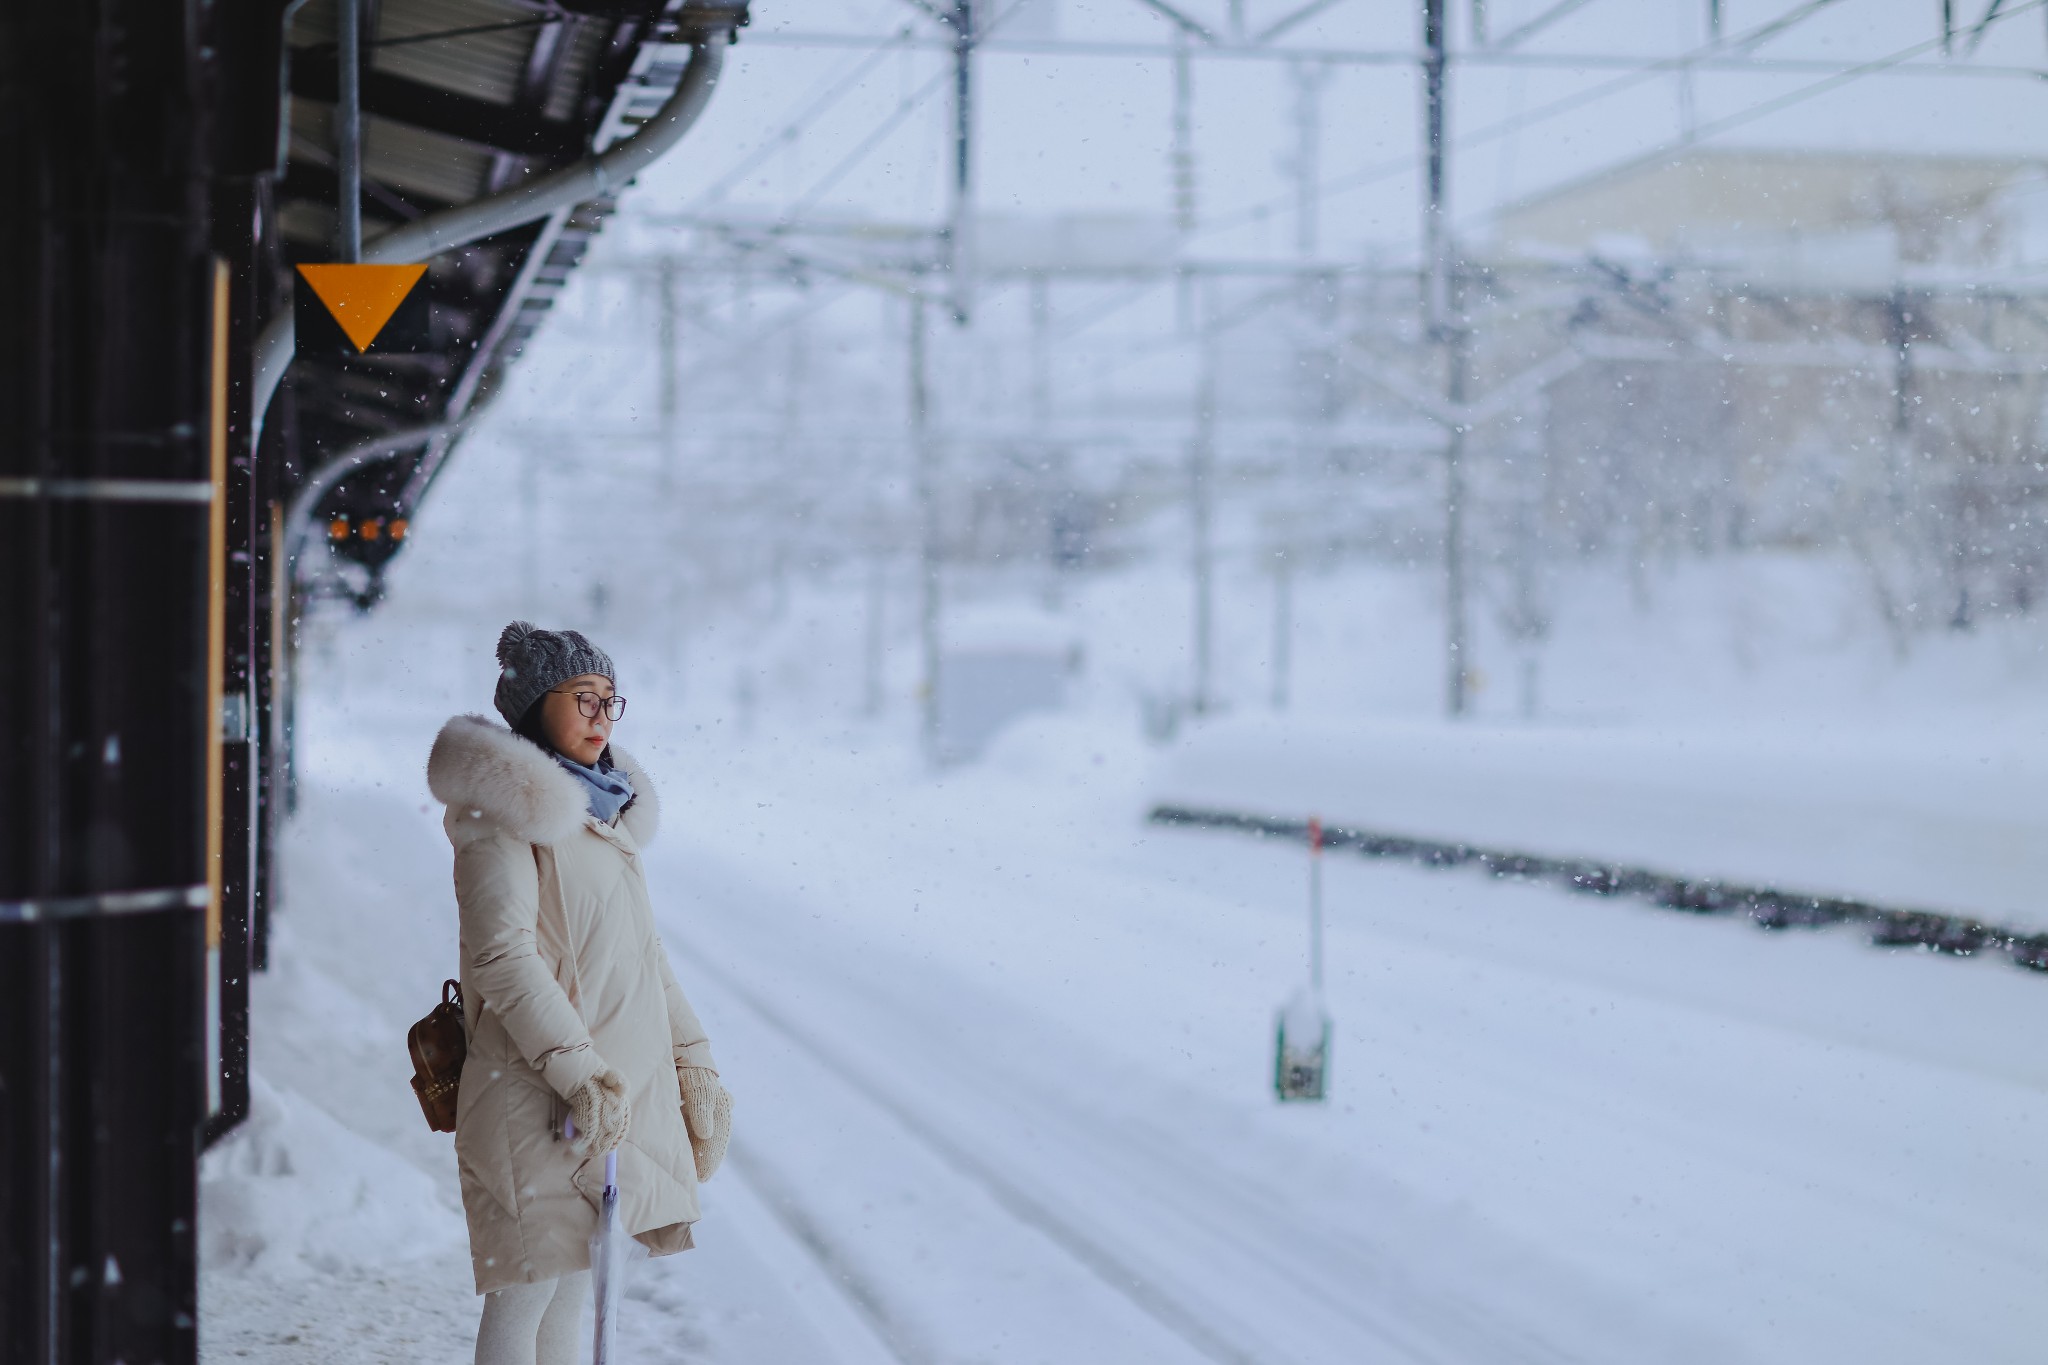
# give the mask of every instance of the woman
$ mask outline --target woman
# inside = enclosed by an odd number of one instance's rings
[[[447,807],[443,823],[454,849],[468,1052],[460,1083],[455,1143],[478,1293],[486,1295],[476,1352],[477,1365],[574,1365],[606,1153],[616,1149],[623,1227],[656,1256],[687,1249],[699,1211],[695,1186],[715,1172],[728,1142],[731,1110],[701,1025],[678,985],[655,930],[639,849],[655,833],[659,805],[647,774],[609,740],[626,702],[616,694],[613,661],[578,632],[550,632],[516,621],[500,635],[495,705],[511,729],[474,715],[451,718],[435,742],[428,766],[429,788]]]

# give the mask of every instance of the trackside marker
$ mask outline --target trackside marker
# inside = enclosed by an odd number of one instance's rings
[[[425,263],[409,264],[299,264],[296,269],[359,352],[367,351],[428,269]]]

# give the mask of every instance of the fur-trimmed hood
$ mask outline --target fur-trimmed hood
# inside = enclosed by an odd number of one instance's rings
[[[426,765],[430,793],[449,807],[450,838],[456,837],[456,820],[466,816],[465,825],[488,825],[528,844],[552,845],[569,838],[590,819],[584,787],[540,747],[485,716],[473,714],[451,717],[438,734]],[[625,773],[634,788],[635,798],[619,818],[638,846],[652,842],[659,824],[659,801],[652,779],[631,756],[614,744],[611,759]]]

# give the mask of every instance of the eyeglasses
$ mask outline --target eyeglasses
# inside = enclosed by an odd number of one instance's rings
[[[626,699],[617,695],[607,698],[590,691],[564,692],[556,691],[556,695],[569,695],[575,698],[580,713],[587,718],[595,719],[602,713],[615,723],[622,718],[626,708]]]

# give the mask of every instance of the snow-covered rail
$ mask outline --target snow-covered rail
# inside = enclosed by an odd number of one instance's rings
[[[781,962],[766,979],[736,961],[716,962],[672,926],[663,931],[680,967],[709,999],[737,1006],[804,1060],[819,1122],[878,1119],[926,1160],[979,1191],[1013,1223],[1020,1243],[1044,1247],[1096,1287],[1153,1326],[1154,1344],[1114,1358],[1252,1365],[1327,1358],[1322,1349],[1345,1342],[1358,1358],[1426,1365],[1481,1359],[1515,1365],[1553,1365],[1568,1357],[1549,1340],[1550,1328],[1435,1267],[1424,1250],[1383,1229],[1380,1241],[1349,1219],[1305,1212],[1291,1202],[1285,1173],[1248,1173],[1174,1140],[1179,1123],[1116,1112],[1116,1100],[1081,1086],[1052,1090],[1025,1059],[1003,1052],[979,1057],[985,1074],[973,1075],[943,1057],[922,1057],[909,1073],[886,1059],[913,1036],[930,1037],[915,996],[889,996],[907,1011],[908,1036],[889,1028],[883,1015],[834,1011],[830,1026],[805,1017],[822,982]],[[959,1338],[931,1328],[928,1277],[901,1245],[892,1264],[865,1227],[806,1204],[822,1195],[816,1170],[773,1157],[764,1145],[743,1153],[741,1173],[785,1216],[785,1224],[904,1365],[960,1358]],[[1035,1155],[1004,1139],[1027,1121],[1044,1147]],[[753,983],[765,979],[806,1005],[783,1008]],[[1099,1309],[1068,1301],[1062,1308],[1079,1320],[1100,1323]],[[943,1078],[936,1094],[922,1090],[918,1076]],[[862,1198],[889,1202],[879,1184]]]
[[[986,1191],[1009,1215],[1053,1243],[1090,1273],[1207,1360],[1223,1365],[1265,1365],[1260,1359],[1155,1283],[1154,1279],[1066,1219],[964,1143],[949,1136],[847,1053],[798,1023],[733,976],[694,952],[689,959],[691,971],[711,978],[776,1033],[841,1076],[858,1079],[860,1093],[948,1167]],[[882,1293],[859,1272],[857,1257],[803,1217],[787,1193],[770,1201],[790,1223],[790,1230],[834,1280],[846,1286],[850,1299],[904,1365],[926,1365],[933,1357],[915,1337],[899,1329],[887,1310]],[[747,1180],[772,1195],[782,1183],[765,1164],[736,1146],[734,1153]]]
[[[1364,856],[1399,859],[1437,868],[1475,867],[1497,878],[1545,882],[1588,894],[1633,896],[1664,908],[1698,914],[1744,913],[1762,928],[1818,927],[1849,923],[1867,927],[1873,945],[1887,947],[1915,946],[1958,956],[2000,951],[2021,967],[2048,973],[2048,934],[2028,933],[1933,909],[1892,907],[1856,899],[1817,895],[1677,874],[1596,859],[1559,857],[1327,825],[1322,833],[1325,847],[1354,849]],[[1162,804],[1153,808],[1148,819],[1157,824],[1233,831],[1258,836],[1308,841],[1308,820]]]

